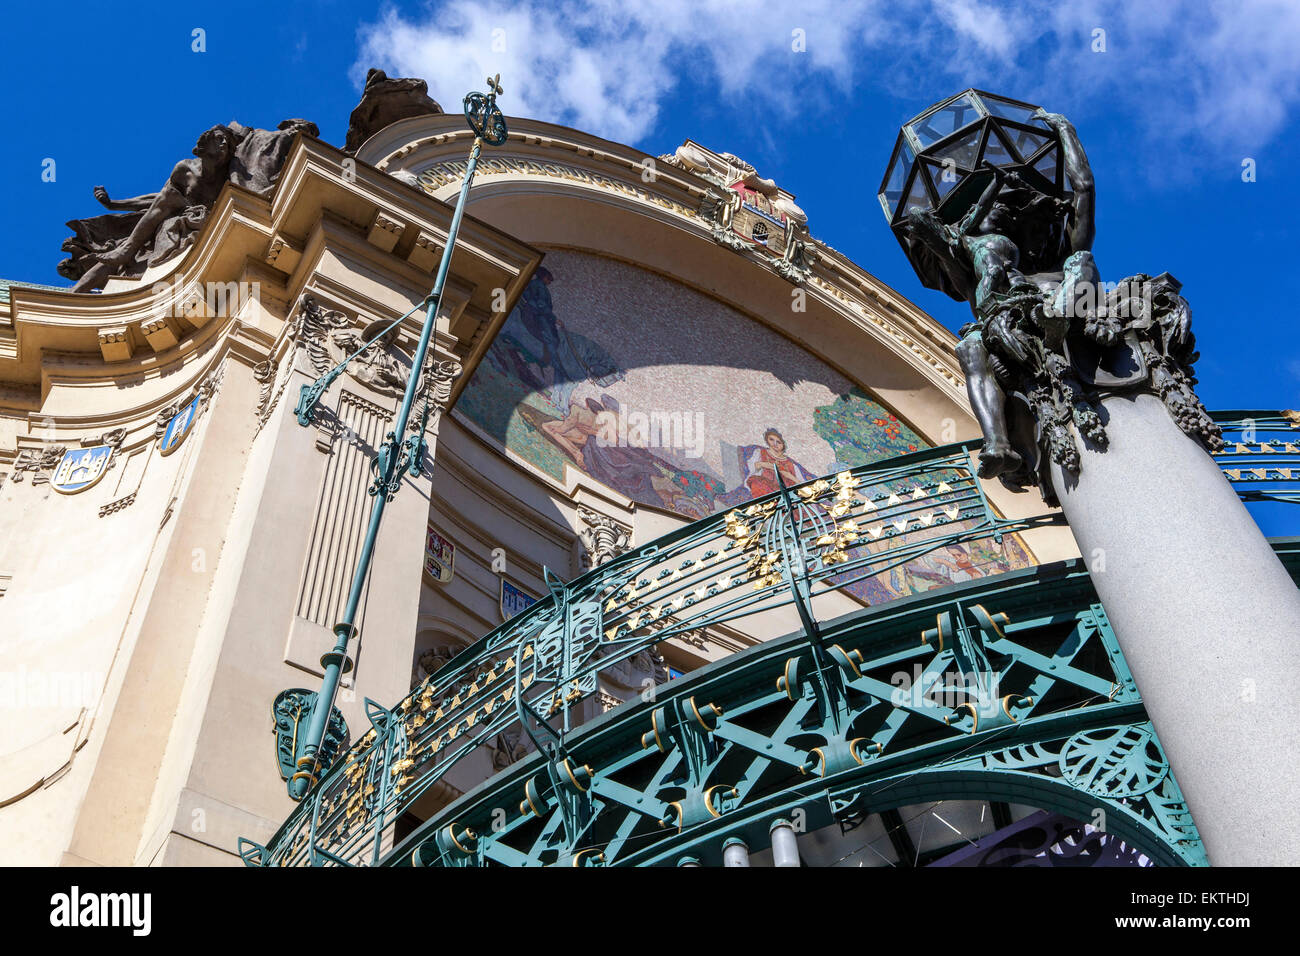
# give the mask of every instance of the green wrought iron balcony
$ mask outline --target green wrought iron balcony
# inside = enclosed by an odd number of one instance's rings
[[[739,847],[789,862],[794,831],[853,830],[867,816],[930,800],[992,800],[1032,805],[1079,820],[1105,820],[1098,828],[1157,865],[1204,865],[1205,852],[1086,570],[1079,560],[1013,571],[873,606],[847,605],[843,592],[939,548],[1006,537],[1062,521],[1056,512],[1007,519],[993,509],[971,467],[977,439],[912,454],[812,481],[679,529],[552,589],[548,597],[480,639],[390,709],[367,700],[372,728],[336,759],[266,846],[240,841],[248,865],[713,865]],[[658,687],[584,724],[577,720],[580,704],[596,694],[598,674],[676,635],[762,619],[786,633]],[[1292,412],[1225,412],[1217,416],[1228,442],[1219,463],[1245,501],[1300,503],[1300,417]],[[522,727],[536,750],[448,804],[437,804],[438,785],[497,734]],[[1275,543],[1293,577],[1300,577],[1300,540]]]

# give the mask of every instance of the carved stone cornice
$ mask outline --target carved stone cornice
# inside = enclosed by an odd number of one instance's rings
[[[14,286],[11,293],[12,328],[0,328],[0,411],[8,391],[40,388],[39,408],[52,386],[52,362],[80,380],[114,382],[130,376],[151,376],[226,335],[240,339],[241,353],[253,342],[262,355],[246,354],[250,367],[269,358],[284,308],[309,281],[333,243],[367,251],[359,297],[372,293],[375,318],[397,317],[428,291],[428,262],[409,263],[415,235],[425,236],[422,252],[441,247],[450,224],[451,210],[364,164],[358,167],[336,148],[304,136],[293,145],[274,194],[266,199],[229,183],[223,189],[197,242],[184,254],[135,280],[115,279],[98,295]],[[541,257],[538,251],[468,216],[462,222],[454,271],[449,277],[447,301],[458,306],[453,329],[440,331],[439,342],[471,373]],[[216,317],[189,291],[243,281],[259,282],[267,289],[260,313]],[[399,243],[388,252],[374,246],[356,224],[381,218],[399,232]],[[462,375],[446,403],[453,404],[468,375]],[[409,303],[398,299],[409,288]],[[320,224],[333,223],[322,235]]]

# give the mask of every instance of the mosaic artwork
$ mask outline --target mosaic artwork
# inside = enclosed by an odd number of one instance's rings
[[[634,501],[696,519],[777,491],[777,471],[788,485],[929,447],[913,430],[863,390],[795,344],[719,302],[665,278],[616,261],[580,253],[554,251],[535,274],[458,402],[457,410],[493,440],[559,483],[572,468]],[[1021,543],[1010,539],[996,550],[964,546],[929,555],[847,589],[871,604],[1032,563]]]

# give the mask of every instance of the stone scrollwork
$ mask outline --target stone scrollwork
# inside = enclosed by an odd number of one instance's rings
[[[608,516],[595,511],[585,506],[578,506],[578,516],[585,526],[580,533],[584,548],[581,558],[583,567],[590,568],[604,564],[628,550],[631,539],[631,529]]]
[[[411,431],[422,430],[427,426],[437,433],[437,425],[449,399],[453,388],[462,371],[462,365],[456,360],[436,360],[431,355],[425,366],[424,379],[413,409],[409,425]]]
[[[331,354],[330,339],[334,334],[346,330],[350,324],[346,316],[340,311],[323,309],[312,295],[304,295],[301,301],[294,334],[299,348],[305,355],[311,371],[318,375],[325,375],[336,363]]]
[[[178,413],[180,406],[180,401],[173,401],[161,407],[156,414],[155,423],[154,437],[160,439],[164,435],[171,420]]]
[[[273,411],[283,387],[276,389],[279,367],[273,359],[268,359],[256,364],[253,369],[254,379],[260,383],[259,397],[256,411],[259,432]]]
[[[810,245],[806,213],[770,179],[760,177],[752,165],[730,153],[714,154],[688,141],[673,155],[659,158],[671,165],[697,174],[710,184],[699,204],[697,215],[706,222],[715,241],[733,250],[767,252],[765,260],[778,275],[793,283],[801,283],[809,276],[814,255]]]
[[[65,445],[57,445],[42,449],[25,448],[20,451],[14,463],[12,473],[9,480],[15,483],[22,483],[26,474],[30,473],[32,485],[36,485],[48,482],[52,471],[62,459],[67,449]]]
[[[127,429],[120,427],[105,432],[94,441],[94,443],[109,446],[110,450],[108,463],[105,467],[106,471],[116,467],[117,459],[123,443],[127,435]]]
[[[450,644],[444,644],[429,649],[421,653],[418,657],[416,667],[412,675],[411,686],[414,687],[427,679],[445,665],[455,656],[459,649],[455,646]]]
[[[225,365],[223,361],[204,376],[187,397],[174,400],[160,407],[155,415],[154,438],[161,439],[166,432],[171,421],[196,393],[199,398],[198,409],[199,413],[210,403],[219,390],[224,377]],[[99,443],[112,445],[115,454],[118,451],[122,440],[126,435],[124,428],[107,433],[99,439]],[[123,433],[115,443],[109,438],[117,432]]]

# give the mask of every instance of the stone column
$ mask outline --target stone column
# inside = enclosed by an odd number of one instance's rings
[[[1293,807],[1300,786],[1300,751],[1292,714],[1300,701],[1300,592],[1212,458],[1180,430],[1158,397],[1143,394],[1103,398],[1109,448],[1103,452],[1083,447],[1077,478],[1052,465],[1052,482],[1213,865],[1300,865],[1300,819]]]

